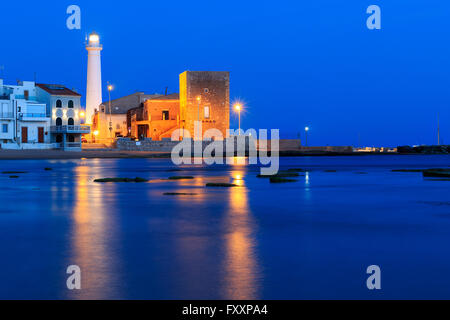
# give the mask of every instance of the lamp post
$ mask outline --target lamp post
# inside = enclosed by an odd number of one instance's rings
[[[235,109],[238,113],[239,124],[239,128],[238,135],[240,135],[241,129],[241,112],[242,106],[240,104],[236,104],[234,107]]]
[[[308,146],[308,135],[309,127],[305,127],[305,146]]]
[[[109,125],[110,137],[111,143],[113,139],[112,138],[112,118],[111,101],[111,92],[113,88],[113,87],[108,81],[108,88],[107,86],[109,98],[109,116],[110,114]]]

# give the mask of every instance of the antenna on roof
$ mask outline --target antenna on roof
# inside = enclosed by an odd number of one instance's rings
[[[35,73],[34,71],[34,83],[36,83],[37,75],[36,71]]]
[[[165,90],[165,96],[167,96],[168,92],[168,87],[166,87]]]

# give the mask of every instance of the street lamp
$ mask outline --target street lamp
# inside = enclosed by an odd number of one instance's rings
[[[308,140],[308,135],[309,127],[305,127],[305,145],[308,146],[308,142],[307,138]]]
[[[110,137],[112,143],[112,118],[111,101],[111,91],[113,90],[113,86],[108,82],[108,86],[107,86],[109,98],[109,110],[110,118],[109,125]]]
[[[94,138],[93,136],[93,141],[95,144],[97,136],[99,135],[99,131],[97,130],[96,129],[93,133]]]
[[[236,104],[234,107],[234,109],[238,112],[239,124],[239,128],[238,135],[240,135],[241,129],[241,112],[242,106],[240,104]]]

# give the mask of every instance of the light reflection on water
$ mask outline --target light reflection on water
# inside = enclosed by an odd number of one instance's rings
[[[357,299],[374,297],[365,288],[365,266],[378,262],[386,272],[384,278],[390,289],[383,292],[385,298],[448,298],[450,294],[449,260],[450,222],[448,211],[449,181],[431,181],[416,173],[394,173],[390,169],[440,167],[448,166],[449,157],[337,157],[281,159],[283,168],[308,168],[294,183],[272,184],[268,180],[255,177],[259,171],[250,166],[222,166],[216,167],[186,166],[178,173],[166,171],[172,166],[169,160],[123,159],[2,162],[2,170],[28,171],[12,183],[8,176],[0,176],[0,213],[0,298],[47,299],[71,298],[84,299],[123,298],[146,299],[304,299]],[[69,292],[65,286],[67,275],[64,270],[73,263],[82,268],[82,292]],[[148,183],[93,183],[94,178],[138,176],[152,180]],[[229,182],[239,185],[233,188],[204,188],[207,182]],[[171,175],[193,175],[193,180],[168,181]],[[164,196],[165,192],[195,194],[189,195]],[[420,282],[411,282],[411,276],[420,275]],[[52,167],[53,171],[43,171],[44,167]],[[368,172],[364,176],[354,172]]]
[[[234,183],[240,187],[230,188],[229,209],[225,218],[224,224],[227,231],[225,243],[226,248],[225,261],[226,274],[225,289],[225,299],[259,299],[257,279],[259,275],[258,264],[255,251],[256,242],[255,237],[255,230],[256,224],[249,209],[248,196],[248,191],[244,184],[244,171],[233,171]]]
[[[203,297],[208,298],[209,286],[215,290],[213,297],[229,299],[257,299],[259,286],[257,282],[258,272],[258,264],[255,251],[256,244],[254,234],[255,224],[250,213],[248,199],[248,191],[244,184],[246,169],[237,167],[219,175],[198,175],[192,180],[182,180],[171,182],[174,188],[173,192],[186,193],[196,192],[194,195],[174,197],[173,201],[179,205],[174,214],[178,217],[174,226],[174,233],[183,235],[176,238],[175,244],[177,265],[179,269],[177,273],[177,283],[178,293],[190,297],[193,291],[192,297]],[[204,188],[207,182],[231,182],[239,186],[234,188]],[[216,201],[228,203],[228,205],[217,210],[206,210],[209,204]],[[193,210],[184,211],[185,206],[192,206]],[[213,215],[213,220],[208,225],[209,215]],[[203,281],[210,282],[207,286]]]
[[[258,299],[259,282],[259,272],[254,234],[255,222],[249,209],[248,190],[245,185],[246,167],[235,166],[229,172],[212,175],[195,175],[194,179],[169,181],[161,177],[147,183],[130,185],[148,191],[148,196],[161,202],[169,201],[178,208],[166,213],[177,220],[166,232],[181,235],[175,237],[174,247],[167,250],[174,250],[178,272],[170,277],[178,291],[174,293],[174,298],[204,293],[204,298],[208,297],[209,292],[200,280],[204,277],[205,270],[210,273],[209,277],[218,279],[217,297],[231,299]],[[110,169],[103,168],[98,161],[94,160],[88,164],[73,167],[73,184],[74,196],[71,203],[70,198],[70,179],[65,179],[52,188],[54,204],[58,203],[58,199],[63,199],[74,207],[65,206],[72,211],[72,227],[70,233],[70,256],[67,264],[74,264],[80,266],[82,273],[82,290],[78,292],[63,291],[66,298],[89,299],[121,298],[127,296],[119,290],[118,282],[123,281],[123,276],[120,272],[121,259],[126,259],[126,253],[121,254],[117,247],[121,240],[116,219],[120,209],[116,205],[116,201],[123,201],[123,196],[119,196],[127,184],[101,184],[92,182],[94,178],[115,176]],[[218,211],[221,221],[216,231],[210,232],[202,220],[205,214],[211,214],[205,210],[212,196],[217,197],[220,202],[224,195],[229,207],[223,207],[223,214]],[[239,186],[234,188],[204,189],[207,182],[231,182]],[[150,232],[161,231],[161,218],[152,217],[152,208],[145,212],[153,222],[149,224]],[[223,248],[223,254],[215,257],[210,255],[212,242]],[[195,194],[170,197],[162,196],[166,187],[169,192]],[[187,205],[199,208],[197,214],[185,210]],[[216,267],[210,262],[215,260],[219,263]],[[133,201],[144,200],[138,195]],[[164,278],[171,273],[167,270],[168,274],[161,274]]]
[[[92,299],[106,299],[119,296],[114,290],[120,276],[117,271],[120,262],[115,255],[117,250],[113,246],[111,239],[117,240],[117,228],[114,216],[115,185],[111,183],[107,194],[100,184],[95,184],[90,181],[91,176],[97,176],[101,173],[98,166],[98,160],[94,160],[91,166],[83,165],[74,167],[75,185],[75,195],[72,215],[71,246],[71,255],[69,259],[70,264],[78,265],[82,271],[82,290],[69,292],[68,298]]]

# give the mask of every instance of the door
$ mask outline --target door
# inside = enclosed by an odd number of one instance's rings
[[[38,143],[44,143],[44,128],[42,127],[38,127]]]
[[[23,127],[21,128],[22,136],[22,143],[27,143],[28,141],[28,129],[27,127]]]

